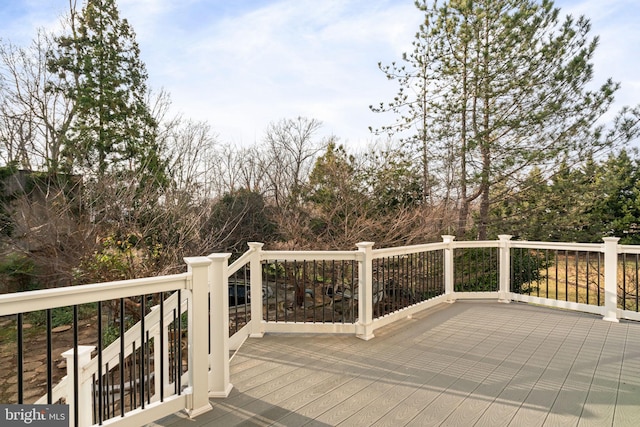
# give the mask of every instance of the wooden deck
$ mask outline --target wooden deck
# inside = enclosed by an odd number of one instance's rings
[[[366,342],[352,336],[268,335],[261,339],[249,339],[231,361],[231,381],[235,387],[228,399],[212,400],[213,410],[191,421],[181,413],[158,421],[153,426],[377,426],[577,426],[640,426],[640,322],[609,323],[597,316],[512,303],[476,302],[458,302],[441,306],[376,331],[376,338]]]

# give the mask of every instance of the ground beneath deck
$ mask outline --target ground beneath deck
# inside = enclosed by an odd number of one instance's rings
[[[181,413],[162,419],[151,426],[394,426],[577,426],[640,426],[640,322],[611,323],[593,315],[531,306],[517,303],[505,304],[490,302],[458,302],[440,306],[376,331],[374,340],[364,341],[352,336],[320,335],[267,335],[261,339],[248,339],[231,362],[231,381],[235,388],[227,399],[212,399],[213,410],[192,420]]]

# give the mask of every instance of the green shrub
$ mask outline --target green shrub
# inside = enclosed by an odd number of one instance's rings
[[[0,276],[4,276],[9,285],[7,290],[11,292],[16,291],[20,292],[38,289],[38,284],[36,280],[36,267],[33,261],[27,255],[15,252],[6,255],[0,262]]]
[[[515,248],[511,250],[510,257],[511,262],[510,271],[511,292],[523,294],[529,294],[537,290],[536,284],[541,278],[541,270],[545,270],[549,267],[553,265],[554,260],[546,256],[544,252],[519,248]]]
[[[454,267],[455,275],[454,279],[456,292],[473,292],[494,291],[498,291],[498,273],[497,248],[460,248],[455,250]]]

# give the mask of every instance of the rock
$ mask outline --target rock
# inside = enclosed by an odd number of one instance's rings
[[[54,333],[58,333],[66,331],[71,329],[71,325],[62,325],[52,329],[53,334]]]
[[[29,361],[24,364],[24,370],[25,372],[37,370],[36,369],[45,363],[42,362],[40,361]]]

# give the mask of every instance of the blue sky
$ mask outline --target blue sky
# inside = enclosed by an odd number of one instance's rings
[[[393,117],[370,113],[368,105],[391,99],[398,88],[377,69],[377,62],[389,63],[400,58],[409,48],[422,17],[409,0],[117,0],[122,15],[133,25],[149,75],[149,86],[156,90],[163,88],[171,94],[174,112],[196,120],[208,120],[221,142],[248,145],[260,141],[268,124],[277,120],[301,115],[323,121],[323,135],[335,135],[348,146],[363,146],[375,140],[367,128],[391,123]],[[640,4],[639,0],[556,0],[563,14],[585,15],[592,20],[592,35],[600,35],[600,44],[594,60],[595,82],[599,84],[609,77],[622,83],[614,110],[624,105],[640,104]],[[24,45],[34,36],[37,27],[58,28],[61,14],[68,10],[69,0],[0,0],[0,38]]]

